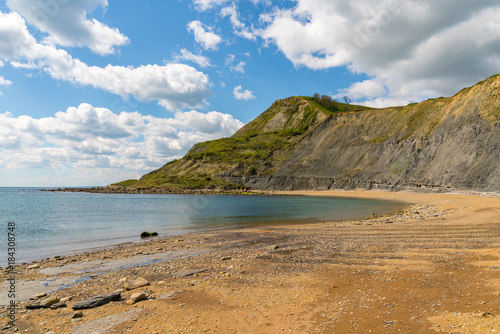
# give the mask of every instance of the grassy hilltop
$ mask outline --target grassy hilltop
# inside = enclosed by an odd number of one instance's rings
[[[137,180],[128,180],[112,185],[116,187],[135,188],[194,189],[238,189],[247,188],[271,190],[350,188],[356,187],[402,189],[413,188],[440,190],[461,189],[500,190],[500,76],[496,75],[461,91],[452,97],[443,97],[401,107],[376,109],[344,104],[315,97],[299,96],[278,100],[267,110],[230,137],[196,144],[182,159],[173,161]]]

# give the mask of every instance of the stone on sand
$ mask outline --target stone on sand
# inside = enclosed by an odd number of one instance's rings
[[[150,283],[149,281],[141,277],[138,278],[134,280],[129,280],[125,281],[124,286],[125,291],[133,290],[134,289],[145,286],[149,285]]]

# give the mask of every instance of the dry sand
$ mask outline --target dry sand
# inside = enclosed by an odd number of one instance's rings
[[[20,303],[15,327],[4,329],[2,333],[20,332],[39,333],[329,333],[500,333],[500,197],[451,194],[425,194],[358,190],[360,191],[294,192],[306,195],[339,196],[396,200],[411,203],[404,211],[383,217],[372,216],[362,220],[301,225],[270,226],[214,231],[113,247],[102,251],[39,262],[40,268],[27,269],[28,265],[19,266],[18,280],[63,279],[75,280],[85,274],[75,272],[101,267],[92,278],[51,294],[60,297],[72,296],[67,308],[58,309],[26,310],[25,306],[38,300]],[[122,293],[123,300],[85,311],[80,321],[72,321],[74,303],[90,297],[123,288],[122,278],[132,279],[142,277],[150,281],[150,285]],[[111,270],[115,260],[129,261],[156,255],[160,262],[134,268]],[[132,294],[143,290],[150,299],[129,305],[125,302]],[[187,276],[187,269],[200,269],[199,273]],[[3,307],[2,324],[8,320]],[[7,274],[1,273],[0,278],[4,282]]]

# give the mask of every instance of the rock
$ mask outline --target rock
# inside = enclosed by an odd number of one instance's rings
[[[221,258],[220,261],[225,261],[230,260],[233,258],[229,256],[225,256]]]
[[[51,309],[56,309],[60,308],[67,307],[67,304],[63,302],[59,302],[57,303],[56,303],[50,306]]]
[[[127,300],[126,303],[127,305],[131,305],[135,304],[135,301],[131,300]]]
[[[55,296],[52,296],[46,299],[42,300],[40,304],[46,306],[50,306],[54,304],[59,303],[60,299],[59,298]]]
[[[34,296],[36,298],[41,298],[47,296],[47,293],[45,292],[43,293],[41,293]]]
[[[124,283],[124,287],[125,291],[133,290],[134,289],[145,286],[150,284],[150,282],[145,279],[141,277],[140,277],[135,280],[128,281],[128,280]]]
[[[100,295],[92,297],[86,300],[76,303],[72,308],[75,310],[80,310],[84,309],[95,308],[106,304],[112,301],[117,301],[121,299],[121,293],[112,293],[110,294]]]
[[[140,238],[145,238],[149,237],[158,236],[158,233],[156,232],[151,232],[143,231],[140,236],[142,237]]]
[[[73,319],[78,318],[82,318],[84,316],[82,311],[80,310],[78,311],[76,311],[72,316]]]
[[[61,297],[60,302],[63,302],[64,303],[69,301],[73,299],[72,298],[71,296],[67,296],[67,297],[62,298]]]
[[[143,301],[141,300],[146,300],[147,298],[146,294],[141,292],[142,293],[135,293],[131,295],[130,300],[135,301],[133,302]]]
[[[34,264],[29,266],[28,265],[27,269],[37,269],[41,267],[37,264]]]

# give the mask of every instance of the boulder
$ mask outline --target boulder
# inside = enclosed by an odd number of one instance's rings
[[[141,300],[146,300],[147,298],[146,294],[141,292],[142,293],[135,293],[131,295],[130,300],[135,301],[133,302],[143,301]]]
[[[138,278],[134,280],[129,280],[125,281],[124,286],[125,291],[133,290],[134,289],[145,286],[150,284],[151,283],[147,280],[141,277]]]
[[[55,296],[51,296],[41,301],[40,304],[46,306],[50,306],[59,302],[60,300],[59,298]]]
[[[51,309],[56,309],[60,308],[67,307],[67,304],[63,302],[59,302],[57,303],[56,303],[50,306]]]

